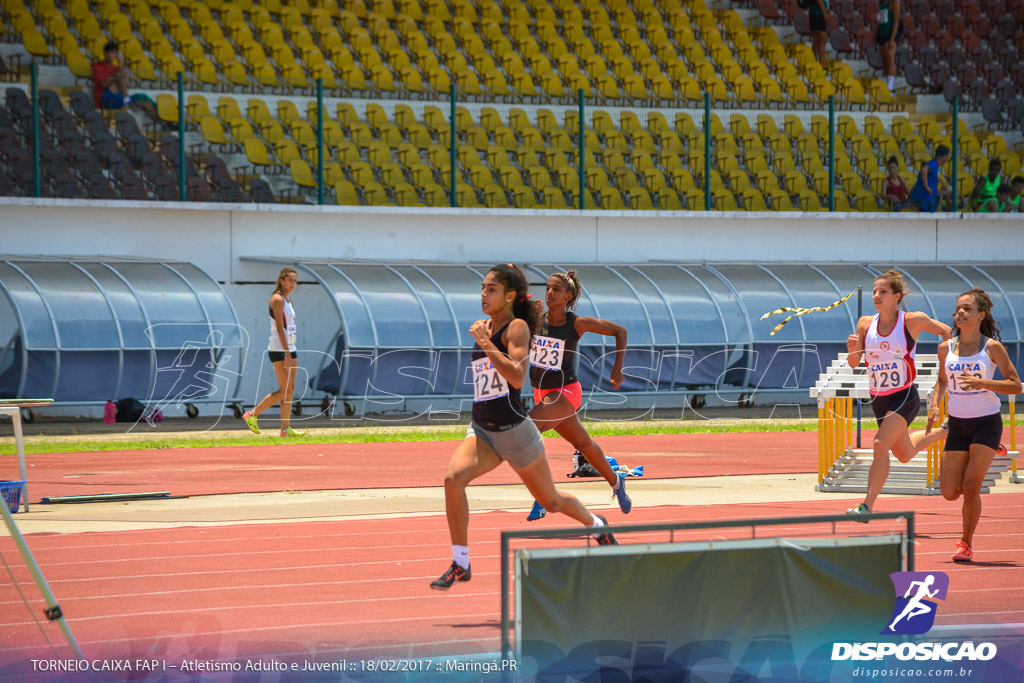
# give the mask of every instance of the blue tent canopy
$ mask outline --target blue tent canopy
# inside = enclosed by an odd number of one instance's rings
[[[626,327],[629,335],[624,391],[670,393],[704,391],[807,390],[833,359],[846,350],[845,339],[855,327],[858,313],[856,296],[829,311],[795,317],[773,337],[770,330],[786,316],[760,317],[779,307],[824,307],[863,286],[863,314],[873,314],[869,286],[890,265],[812,264],[663,263],[579,265],[538,262],[525,266],[536,297],[551,273],[576,268],[583,286],[576,313],[611,320]],[[340,324],[326,352],[337,364],[325,363],[313,381],[316,388],[331,394],[350,396],[465,396],[472,393],[466,370],[472,345],[467,329],[480,316],[480,282],[492,264],[461,264],[426,262],[385,263],[312,260],[250,259],[292,265],[313,276],[330,293]],[[989,291],[1003,325],[1003,339],[1016,365],[1021,359],[1021,316],[1024,312],[1024,273],[1019,267],[962,265],[901,265],[914,293],[907,306],[945,320],[952,312],[956,295],[976,284]],[[579,375],[585,389],[612,390],[607,378],[613,361],[614,339],[589,333],[580,341]],[[935,340],[922,338],[922,352],[934,352]]]
[[[0,261],[0,398],[51,397],[62,403],[89,403],[129,397],[161,402],[171,398],[192,401],[233,396],[237,389],[247,336],[220,284],[196,266],[183,262],[104,259],[52,259],[7,257]]]

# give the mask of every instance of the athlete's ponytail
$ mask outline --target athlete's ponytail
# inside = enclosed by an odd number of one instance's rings
[[[985,317],[980,321],[980,331],[982,335],[1001,341],[1001,326],[997,320],[992,316],[992,301],[986,292],[978,287],[975,287],[959,295],[958,299],[964,296],[972,296],[976,304],[979,313],[984,313]],[[956,324],[955,314],[952,329],[952,335],[958,336],[960,331]]]
[[[571,297],[565,306],[566,310],[570,311],[574,310],[579,298],[581,291],[581,284],[576,270],[573,269],[566,272],[557,272],[552,275],[557,277],[564,282],[569,290]]]
[[[288,274],[295,274],[297,277],[297,271],[293,268],[289,267],[285,267],[281,269],[277,281],[276,286],[272,294],[282,293],[282,282]]]
[[[542,312],[539,307],[534,305],[530,298],[528,281],[523,271],[512,263],[495,265],[489,272],[495,273],[497,280],[502,283],[506,291],[514,293],[513,306],[512,310],[515,317],[520,318],[527,322],[532,335],[539,332]]]

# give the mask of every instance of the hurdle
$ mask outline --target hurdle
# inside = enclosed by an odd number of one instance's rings
[[[48,406],[53,403],[53,398],[42,398],[38,399],[6,399],[0,400],[0,415],[7,415],[11,417],[18,460],[20,478],[23,483],[21,493],[21,505],[26,513],[29,512],[28,489],[28,480],[25,461],[24,441],[21,417],[21,410]]]
[[[857,447],[853,434],[855,429],[859,439],[861,423],[853,418],[853,405],[855,400],[867,403],[870,399],[866,367],[850,368],[844,356],[840,355],[819,377],[809,394],[816,400],[818,411],[818,482],[814,490],[828,492],[862,493],[867,491],[867,475],[873,455],[873,449]],[[938,495],[943,441],[931,445],[908,463],[893,463],[883,493],[909,495]],[[1008,480],[1014,483],[1020,483],[1016,470],[1015,396],[1010,395],[1009,400],[1011,427],[1011,447],[1006,457],[995,457],[984,482],[982,492],[986,492],[1011,466],[1013,471]],[[914,381],[926,407],[930,403],[940,371],[937,354],[919,354],[916,359],[917,376]],[[936,429],[949,416],[946,396],[940,402],[940,417]]]
[[[913,511],[867,514],[878,534],[868,536],[845,515],[836,515],[609,526],[623,544],[612,546],[585,545],[579,541],[594,530],[580,527],[501,532],[501,658],[519,662],[518,674],[530,676],[529,667],[536,667],[538,680],[586,679],[594,674],[613,674],[596,660],[607,657],[626,679],[679,680],[683,671],[700,672],[704,657],[721,658],[738,672],[761,669],[762,664],[785,671],[802,665],[825,641],[862,638],[864,633],[876,634],[893,609],[891,572],[914,571],[915,522]],[[849,579],[856,575],[858,590],[849,591]],[[720,646],[712,653],[705,650],[711,642]],[[552,540],[569,542],[552,548]]]

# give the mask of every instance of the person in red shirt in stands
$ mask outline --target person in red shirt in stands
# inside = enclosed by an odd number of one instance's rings
[[[153,120],[157,120],[157,111],[153,104],[140,96],[130,97],[128,90],[128,84],[130,73],[126,61],[121,58],[116,41],[110,41],[104,47],[104,60],[93,64],[92,69],[93,93],[95,106],[99,109],[121,109],[130,104],[140,108]]]

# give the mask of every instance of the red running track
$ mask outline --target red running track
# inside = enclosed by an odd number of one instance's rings
[[[449,459],[457,442],[422,442],[355,444],[280,444],[250,447],[33,454],[27,456],[31,502],[47,497],[111,493],[168,491],[173,495],[195,495],[296,490],[314,490],[433,486],[440,485]],[[657,435],[605,437],[598,440],[607,454],[628,467],[643,465],[646,479],[724,475],[817,472],[817,434],[813,432],[798,432]],[[544,440],[557,481],[572,470],[572,447],[559,437]],[[479,480],[478,484],[506,484],[519,482],[511,468],[500,467]],[[16,464],[12,463],[8,478],[16,478]]]
[[[427,486],[440,485],[456,441],[395,443],[283,444],[247,447],[186,448],[171,450],[108,451],[27,455],[29,490],[32,503],[46,497],[137,492],[167,491],[176,496],[297,490],[302,491]],[[804,473],[817,471],[817,431],[795,431],[602,437],[598,440],[607,455],[616,458],[619,464],[631,467],[643,465],[646,479],[731,475]],[[557,482],[572,482],[563,476],[573,469],[571,445],[559,438],[547,438],[545,444]],[[500,467],[478,480],[478,484],[511,484],[519,481],[510,468]],[[17,466],[13,459],[0,468],[0,479],[17,479]],[[865,430],[861,443],[870,444],[875,430]],[[1010,444],[1008,431],[1004,442]]]
[[[372,656],[415,657],[499,651],[500,629],[499,531],[527,527],[523,512],[489,512],[473,516],[471,523],[472,581],[458,584],[445,594],[427,588],[451,561],[444,516],[429,516],[375,520],[249,525],[98,533],[33,535],[28,541],[88,657],[180,659],[319,655],[360,659]],[[879,510],[914,510],[917,514],[917,570],[942,570],[950,576],[950,590],[937,624],[1024,623],[1024,540],[1019,532],[1024,512],[1024,492],[987,495],[975,545],[977,561],[971,566],[954,565],[949,558],[959,534],[959,506],[935,497],[883,498]],[[809,502],[637,508],[627,517],[609,510],[611,523],[678,522],[840,513],[848,501],[822,499]],[[6,665],[45,653],[43,637],[15,592],[5,587],[0,596],[0,679]],[[0,551],[28,595],[38,595],[10,538],[2,538]],[[62,642],[54,624],[44,626],[50,640]],[[554,514],[537,525],[566,526]],[[33,598],[32,613],[39,614],[43,603]]]

